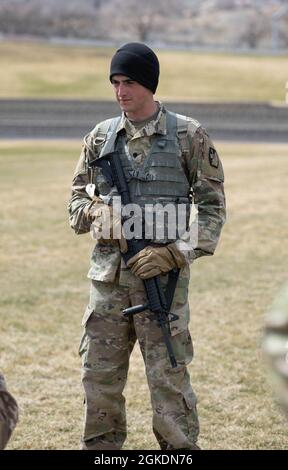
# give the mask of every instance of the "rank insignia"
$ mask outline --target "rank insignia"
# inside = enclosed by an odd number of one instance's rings
[[[211,147],[209,149],[209,161],[211,166],[215,168],[218,168],[219,164],[219,158],[217,153],[215,149]]]

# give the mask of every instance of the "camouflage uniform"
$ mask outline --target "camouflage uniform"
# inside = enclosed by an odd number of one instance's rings
[[[93,251],[88,276],[92,281],[90,301],[83,318],[84,332],[80,347],[83,367],[83,383],[85,391],[85,420],[83,440],[83,448],[104,449],[121,449],[126,436],[125,405],[122,393],[126,382],[130,355],[136,340],[138,339],[145,364],[153,411],[153,430],[161,449],[194,448],[199,430],[195,395],[191,387],[187,366],[191,362],[193,355],[192,341],[188,329],[189,318],[188,289],[190,272],[188,263],[201,256],[213,254],[225,219],[225,203],[222,166],[214,146],[209,137],[197,121],[177,115],[178,130],[176,138],[179,143],[179,160],[193,193],[194,203],[198,205],[198,245],[192,248],[186,240],[177,240],[176,244],[186,257],[188,265],[181,270],[171,310],[180,318],[171,324],[171,341],[179,367],[172,370],[161,335],[161,331],[145,311],[128,320],[122,317],[121,310],[126,307],[143,303],[145,296],[142,281],[133,275],[121,259],[118,247],[97,243]],[[71,226],[78,234],[90,231],[91,220],[87,213],[91,200],[85,190],[87,183],[99,183],[100,170],[89,170],[86,162],[98,156],[105,140],[100,123],[87,137],[74,176],[69,209]],[[152,120],[136,127],[123,114],[116,132],[124,132],[129,152],[133,156],[135,168],[141,168],[157,135],[166,135],[167,110],[160,104],[160,110]],[[162,276],[163,285],[167,282],[167,276]]]
[[[12,396],[7,390],[5,380],[2,374],[0,372],[0,449],[4,449],[15,427],[18,420],[18,408],[17,404],[15,400]]]
[[[263,345],[269,364],[272,380],[278,400],[288,418],[288,286],[287,284],[275,302],[271,310],[267,316]]]

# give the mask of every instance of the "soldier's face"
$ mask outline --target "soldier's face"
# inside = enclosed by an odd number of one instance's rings
[[[153,93],[142,85],[126,76],[122,75],[114,75],[112,79],[112,85],[113,85],[117,101],[119,103],[120,107],[130,119],[137,117],[137,119],[141,117],[141,112],[145,111],[147,107],[151,105],[151,101],[153,104]]]

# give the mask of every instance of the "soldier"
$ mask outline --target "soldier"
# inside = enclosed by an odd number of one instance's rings
[[[15,400],[12,396],[7,390],[5,380],[2,374],[0,372],[0,450],[4,449],[17,423],[18,419],[18,408],[17,404]]]
[[[192,389],[187,368],[193,357],[193,347],[188,327],[189,319],[188,288],[190,271],[189,266],[196,258],[214,253],[225,218],[224,180],[222,166],[215,147],[206,132],[196,120],[170,112],[161,103],[154,100],[159,77],[159,62],[154,52],[143,43],[129,43],[118,49],[111,61],[110,80],[123,116],[99,123],[85,138],[81,155],[74,175],[71,198],[69,204],[70,224],[77,234],[89,232],[92,223],[98,239],[92,255],[88,276],[91,280],[90,300],[83,318],[84,331],[80,346],[83,367],[82,376],[85,395],[85,417],[82,449],[121,449],[126,437],[125,400],[122,393],[126,382],[130,355],[137,339],[144,359],[153,412],[153,431],[162,450],[183,449],[199,449],[196,444],[199,430],[195,393]],[[198,206],[197,238],[191,229],[169,238],[166,231],[172,224],[163,223],[163,233],[158,237],[153,233],[148,246],[142,250],[125,264],[121,257],[120,249],[125,252],[125,236],[115,237],[115,227],[120,221],[109,207],[108,217],[112,220],[111,230],[101,237],[104,230],[105,197],[115,194],[115,188],[110,189],[100,169],[87,167],[90,161],[114,150],[118,151],[126,175],[132,200],[142,208],[158,203],[168,203],[175,209],[182,203],[187,208],[188,228],[192,194],[194,203]],[[163,286],[169,291],[169,272],[174,268],[181,269],[171,309],[179,318],[170,324],[172,345],[178,365],[172,369],[158,325],[147,311],[126,319],[121,312],[125,307],[145,303],[145,294],[142,281],[160,274]]]
[[[263,346],[267,359],[271,374],[271,378],[278,401],[286,415],[288,418],[288,285],[283,289],[279,296],[275,301],[271,311],[267,314],[264,337]]]

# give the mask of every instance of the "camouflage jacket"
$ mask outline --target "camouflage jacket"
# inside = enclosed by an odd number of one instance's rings
[[[263,339],[263,349],[265,353],[270,372],[271,382],[274,389],[277,400],[280,404],[288,418],[288,285],[287,283],[279,293],[266,317],[265,327]]]
[[[18,406],[15,400],[12,396],[7,390],[5,381],[4,377],[0,372],[0,450],[4,449],[17,423],[18,419]]]
[[[176,241],[179,248],[190,262],[203,255],[212,255],[217,245],[222,227],[225,221],[225,198],[223,186],[224,178],[222,165],[214,145],[205,130],[198,122],[188,117],[177,115],[177,122],[179,122],[179,130],[186,128],[186,132],[177,134],[181,151],[179,157],[183,169],[189,182],[193,196],[193,201],[198,210],[197,222],[197,242],[192,249],[190,240],[185,239]],[[88,161],[96,158],[99,154],[103,145],[103,139],[100,122],[85,138],[80,158],[77,164],[72,184],[72,194],[68,207],[70,219],[70,224],[76,234],[88,233],[92,222],[87,210],[91,205],[92,201],[86,191],[86,185],[95,181],[93,174],[88,167]],[[166,135],[166,108],[161,104],[157,117],[140,128],[136,128],[123,114],[117,128],[117,133],[124,130],[130,155],[137,155],[135,163],[141,166],[149,151],[156,134]],[[126,285],[137,282],[135,278],[121,260],[120,252],[117,247],[97,244],[93,251],[91,261],[91,268],[87,276],[91,279],[108,282],[114,281],[115,277],[120,276],[119,284]]]

